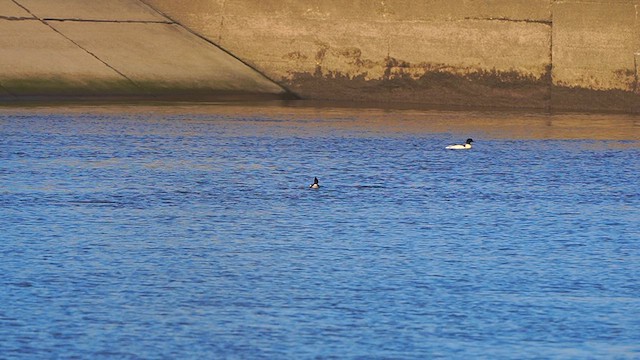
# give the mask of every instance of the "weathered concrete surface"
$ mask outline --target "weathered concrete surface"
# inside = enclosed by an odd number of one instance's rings
[[[634,53],[637,49],[638,32],[636,28],[637,6],[636,1],[590,1],[567,0],[554,3],[553,61],[554,65],[553,80],[555,85],[587,88],[599,90],[609,90],[613,89],[632,90],[635,84]]]
[[[0,17],[5,18],[29,18],[33,16],[22,8],[17,5],[11,0],[0,0]]]
[[[305,1],[194,1],[178,6],[167,0],[148,0],[146,2],[225,48],[285,85],[304,98],[397,102],[431,104],[514,106],[545,108],[549,101],[548,71],[550,63],[550,5],[548,1],[495,1],[490,3],[459,1],[427,1],[398,0],[381,2]]]
[[[586,103],[590,109],[605,110],[609,109],[639,111],[637,57],[634,53],[638,52],[640,37],[638,14],[640,1],[634,0],[607,1],[603,0],[567,0],[554,2],[553,7],[553,101],[555,106],[570,109],[582,109]]]
[[[43,0],[0,0],[0,98],[20,98],[36,96],[182,96],[213,99],[225,96],[252,95],[281,97],[287,94],[283,88],[211,43],[188,31],[138,0],[114,0],[99,2],[76,0],[47,1]]]
[[[338,0],[293,0],[284,2],[276,0],[195,0],[178,4],[171,0],[143,0],[148,4],[228,50],[305,98],[337,100],[359,100],[437,104],[503,106],[566,109],[587,109],[637,111],[638,107],[637,62],[640,40],[638,17],[639,0],[496,0],[492,1],[434,0],[427,1],[403,0],[345,2]]]
[[[58,94],[63,95],[78,93],[98,95],[104,93],[111,93],[117,89],[117,94],[129,94],[134,92],[133,85],[113,70],[41,22],[36,20],[16,21],[0,20],[0,50],[0,85],[7,92],[17,96]]]
[[[98,1],[76,0],[18,0],[20,4],[26,8],[37,17],[44,19],[66,19],[114,21],[155,21],[166,22],[167,19],[154,10],[139,1],[123,0],[106,0]]]
[[[153,93],[162,92],[187,91],[207,93],[214,85],[216,90],[227,91],[241,91],[249,89],[253,92],[277,92],[282,90],[274,84],[266,81],[260,74],[249,71],[238,71],[244,65],[218,48],[191,34],[178,25],[172,24],[126,23],[99,23],[51,22],[52,27],[69,38],[73,42],[108,64],[145,91]]]

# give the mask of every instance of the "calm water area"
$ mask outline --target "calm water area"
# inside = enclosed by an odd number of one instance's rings
[[[231,104],[89,105],[0,108],[0,359],[430,359],[640,358],[640,116],[612,114],[542,114],[518,112],[356,109],[262,103]],[[473,150],[447,151],[444,147],[471,137],[475,140]],[[316,176],[321,188],[308,188]]]

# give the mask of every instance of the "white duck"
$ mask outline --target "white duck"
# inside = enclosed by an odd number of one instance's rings
[[[446,149],[456,150],[471,149],[472,147],[471,143],[474,141],[470,138],[468,138],[465,143],[466,144],[457,144],[446,146]]]

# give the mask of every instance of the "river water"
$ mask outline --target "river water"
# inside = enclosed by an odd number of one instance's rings
[[[148,105],[0,108],[0,359],[78,358],[95,359],[338,358],[640,358],[640,118],[628,115],[542,114],[486,112],[357,109],[267,104]],[[443,150],[446,145],[471,137],[476,141],[470,151]],[[320,179],[320,190],[308,189],[315,176]]]

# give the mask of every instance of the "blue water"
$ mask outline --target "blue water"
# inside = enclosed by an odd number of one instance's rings
[[[622,116],[494,114],[489,113],[271,108],[216,105],[197,109],[145,108],[13,109],[0,111],[0,359],[83,358],[92,359],[345,358],[640,358],[640,127],[636,119]],[[473,136],[476,145],[469,151],[446,151],[444,146]],[[320,179],[320,190],[308,189],[315,175]]]

